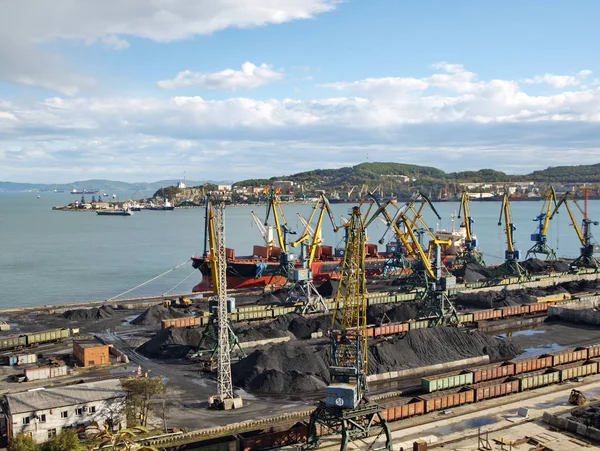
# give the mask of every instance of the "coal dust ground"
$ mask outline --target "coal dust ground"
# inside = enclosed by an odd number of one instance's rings
[[[509,359],[522,352],[521,348],[513,343],[510,339],[494,338],[480,332],[441,327],[439,328],[411,330],[405,337],[394,337],[369,346],[369,374],[376,374],[473,357],[485,355],[489,355],[491,360]],[[319,390],[329,382],[329,345],[327,341],[319,344],[300,341],[295,341],[272,345],[256,350],[232,367],[234,383],[248,391],[260,393],[287,393],[310,392]]]

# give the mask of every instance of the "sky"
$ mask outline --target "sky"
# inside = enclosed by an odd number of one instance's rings
[[[521,175],[548,166],[599,163],[600,159],[600,63],[598,56],[600,1],[508,0],[500,2],[429,0],[411,2],[404,0],[123,0],[116,2],[89,0],[7,0],[0,3],[0,182],[62,183],[95,178],[136,182],[167,179],[238,180],[288,175],[308,170],[352,166],[366,161],[393,162],[435,166],[448,172],[489,168]]]

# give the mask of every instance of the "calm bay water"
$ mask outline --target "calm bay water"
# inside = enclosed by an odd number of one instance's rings
[[[40,193],[40,200],[37,193],[0,193],[0,308],[110,299],[185,262],[180,268],[126,295],[128,297],[187,292],[200,281],[201,275],[191,267],[190,256],[203,252],[204,209],[179,209],[170,212],[152,211],[137,212],[131,217],[99,216],[92,212],[72,212],[52,211],[52,206],[68,204],[80,197],[66,193]],[[473,226],[487,263],[501,263],[505,247],[504,228],[497,225],[500,209],[499,202],[471,202],[471,213],[476,222]],[[226,210],[227,247],[234,248],[237,256],[251,253],[253,244],[262,244],[260,233],[250,214],[251,209],[264,219],[265,206],[231,207]],[[512,202],[513,221],[518,228],[515,233],[516,247],[524,253],[532,246],[528,236],[535,231],[536,223],[531,220],[540,213],[541,202]],[[579,243],[565,210],[550,223],[549,242],[561,256],[576,257],[579,252]],[[430,212],[425,215],[430,227],[452,228],[450,216],[458,211],[459,202],[443,202],[435,204],[443,220],[436,220]],[[300,233],[303,227],[296,215],[296,211],[308,218],[313,205],[284,205],[284,210],[289,225]],[[343,247],[343,232],[334,234],[326,217],[323,234],[327,245]],[[376,244],[387,227],[376,220],[369,229],[369,241]],[[338,223],[341,215],[348,216],[351,204],[332,204]],[[590,219],[600,220],[600,201],[590,201]]]

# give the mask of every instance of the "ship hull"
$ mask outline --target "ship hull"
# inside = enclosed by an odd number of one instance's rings
[[[232,289],[263,287],[268,285],[281,286],[287,282],[287,278],[281,274],[280,264],[276,261],[267,261],[250,258],[245,259],[240,258],[227,261],[226,275],[227,279],[227,288]],[[312,262],[311,269],[313,280],[319,282],[334,278],[339,277],[341,268],[342,258],[333,260]],[[202,273],[202,281],[193,288],[193,292],[205,291],[212,288],[212,276],[209,261],[203,257],[192,257],[192,265]],[[365,260],[365,269],[367,277],[373,277],[382,275],[387,262],[387,258],[369,258]]]

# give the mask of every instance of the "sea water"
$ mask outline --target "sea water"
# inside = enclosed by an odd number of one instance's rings
[[[171,211],[140,211],[131,216],[100,216],[92,212],[53,211],[52,207],[79,200],[80,196],[63,193],[42,192],[14,193],[0,193],[0,308],[40,305],[111,299],[166,272],[154,281],[124,295],[130,297],[189,292],[201,279],[201,273],[191,267],[190,256],[202,254],[204,247],[204,208],[178,209]],[[499,227],[500,202],[471,202],[471,213],[474,220],[473,228],[487,264],[501,263],[506,245],[504,227]],[[265,215],[265,205],[226,208],[226,245],[238,255],[250,255],[254,244],[264,244],[261,234],[251,215],[252,210],[263,220]],[[531,220],[540,213],[542,201],[516,202],[512,203],[513,222],[518,227],[514,234],[517,249],[521,249],[523,257],[531,246],[530,237],[538,224]],[[548,242],[561,256],[576,257],[579,253],[579,243],[565,209],[550,224]],[[459,205],[457,201],[434,203],[442,219],[438,219],[428,210],[423,216],[430,228],[452,228],[451,216],[458,213]],[[309,217],[313,204],[291,204],[283,207],[288,225],[299,233],[289,237],[291,241],[300,237],[303,227],[296,213]],[[323,225],[323,236],[326,244],[335,247],[344,247],[344,231],[334,233],[326,214]],[[388,226],[376,219],[368,229],[368,241],[375,244],[382,238]],[[348,218],[353,204],[331,204],[337,224],[342,223],[341,216]],[[600,220],[600,201],[590,201],[590,219]],[[592,230],[600,237],[600,230],[593,226]],[[454,225],[457,229],[461,220],[455,219]],[[386,242],[394,238],[389,233]]]

